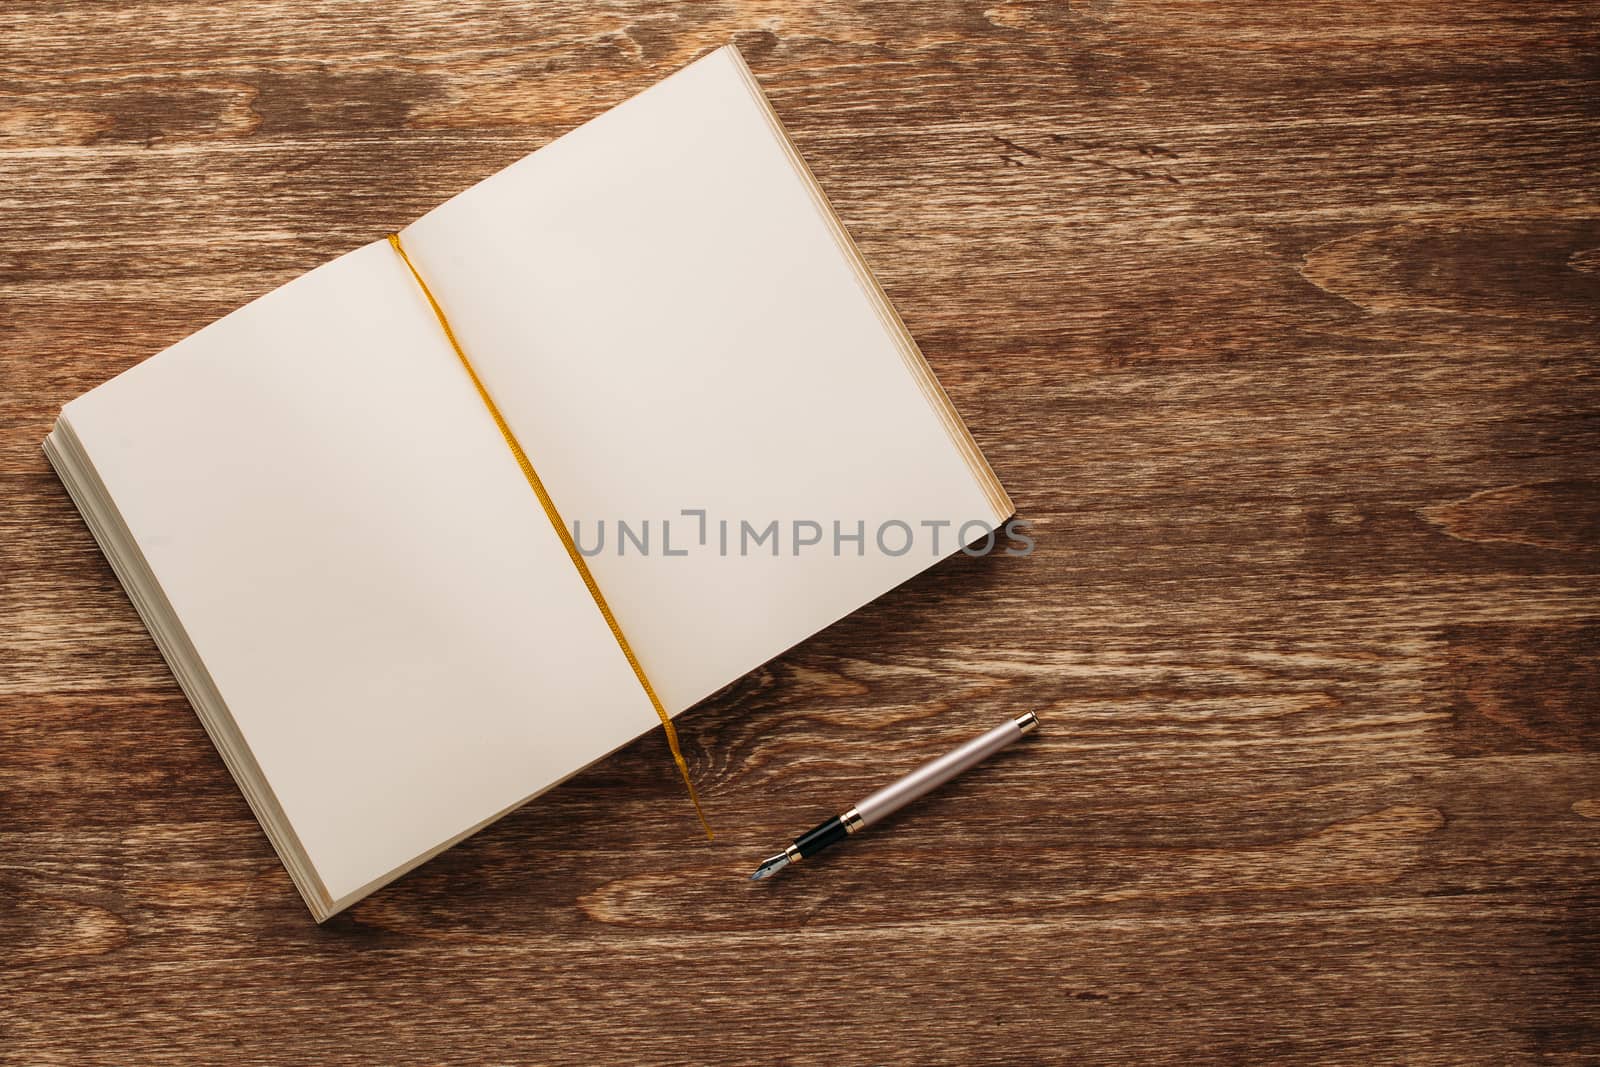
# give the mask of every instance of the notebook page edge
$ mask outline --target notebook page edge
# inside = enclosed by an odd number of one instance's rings
[[[894,340],[907,369],[939,417],[957,450],[962,454],[994,512],[997,525],[1015,514],[1016,508],[898,312],[893,305],[787,131],[738,48],[731,43],[711,54],[726,54],[762,114],[796,174],[810,194],[814,206],[827,225],[842,256],[846,259],[870,303]]]
[[[220,694],[230,690],[227,680],[214,680],[213,685],[220,695],[214,702],[204,696],[185,668],[186,662],[205,663],[209,677],[211,663],[201,658],[206,643],[186,634],[185,638],[195,651],[192,656],[176,654],[167,657],[169,665],[180,682],[225,762],[231,761],[229,768],[241,792],[245,794],[269,838],[278,850],[286,868],[294,879],[314,917],[321,921],[336,910],[339,901],[349,901],[365,891],[362,887],[386,883],[426,858],[443,850],[438,841],[454,841],[481,828],[522,803],[530,796],[526,786],[530,780],[540,782],[540,789],[534,795],[550,787],[551,780],[561,780],[589,765],[598,756],[593,750],[582,752],[582,759],[563,763],[550,778],[532,777],[531,772],[522,779],[523,788],[514,791],[506,790],[493,808],[479,808],[477,813],[467,813],[464,806],[458,805],[469,818],[455,824],[451,830],[414,851],[401,852],[397,850],[393,854],[405,857],[401,862],[384,867],[368,866],[365,877],[358,880],[346,876],[357,869],[351,864],[341,860],[341,874],[331,880],[319,864],[316,850],[301,840],[301,834],[287,832],[297,825],[296,819],[306,817],[316,809],[302,807],[298,817],[292,815],[289,805],[278,801],[273,809],[282,817],[277,819],[270,813],[263,817],[266,807],[255,802],[260,796],[251,787],[252,782],[268,783],[271,772],[252,752],[250,758],[256,768],[254,772],[240,771],[238,753],[250,750],[248,724],[242,724]],[[100,424],[94,439],[102,437],[107,426],[120,424],[119,420],[132,417],[139,410],[136,402],[142,396],[152,395],[147,390],[163,384],[160,379],[163,369],[177,364],[161,364],[161,358],[169,351],[165,349],[64,405],[62,419],[69,424],[73,415],[87,413],[89,425],[95,426],[102,412],[111,415],[113,422]],[[473,397],[469,410],[470,426],[475,436],[493,436],[494,446],[485,451],[486,458],[515,470],[515,464],[494,431],[488,416]],[[437,325],[431,318],[425,320],[429,346],[436,345],[444,362],[438,364],[452,391],[466,392],[470,387],[440,334],[436,339]],[[214,332],[225,321],[245,311],[266,297],[260,297],[179,341],[178,346],[210,333],[213,346],[228,336]],[[630,685],[632,680],[613,642],[597,640],[593,643],[599,650],[599,655],[615,660],[619,669],[607,672],[615,679],[626,679]],[[155,635],[164,655],[174,646],[169,639],[163,645],[165,626],[156,613],[147,610],[140,613],[146,627]],[[655,716],[644,706],[636,729],[630,725],[627,736],[619,743],[624,743],[646,732],[657,723]],[[217,348],[213,354],[191,344],[188,358],[194,358],[197,351],[205,354],[200,358],[229,360],[256,358]],[[594,740],[613,742],[605,746],[607,750],[615,746],[621,736],[613,723],[595,728]],[[291,857],[296,853],[303,858],[303,871],[315,871],[316,889],[308,893],[297,874],[297,865]],[[352,256],[363,253],[375,256],[393,256],[385,241],[379,240],[367,244],[347,255]],[[316,274],[322,269],[346,257],[342,256],[303,274],[265,295],[271,296]],[[563,743],[564,748],[584,748],[582,736],[591,732],[586,725],[581,729],[575,728],[565,732],[574,736]],[[524,495],[530,507],[534,501],[520,481],[520,475],[516,475],[516,495],[513,510],[521,512]],[[408,303],[420,303],[422,298],[408,279],[402,288],[397,290]],[[633,701],[615,702],[615,719],[629,717]],[[141,544],[136,523],[125,522],[128,544]],[[182,606],[169,596],[166,615],[177,619]],[[151,586],[159,588],[160,584],[153,576],[161,571],[155,561],[146,560],[145,565],[152,575]],[[561,581],[581,589],[576,577],[563,568],[559,576]],[[312,747],[322,744],[317,732],[306,733],[304,745]],[[133,600],[140,583],[124,580],[123,584]],[[130,485],[127,468],[117,476],[124,490]],[[126,553],[114,551],[105,553],[115,566],[119,557],[127,557]],[[205,709],[214,704],[224,709],[221,715],[209,716]],[[292,849],[279,848],[280,843],[292,837],[298,846]],[[107,501],[113,499],[111,487],[102,484],[102,494]],[[394,259],[393,271],[401,271],[399,260]],[[562,568],[570,567],[563,554],[560,560]],[[554,531],[544,530],[541,536],[547,533],[554,544]],[[278,823],[283,829],[275,834],[273,823]],[[636,703],[643,705],[644,699],[641,692]],[[91,508],[84,512],[87,522],[90,518]],[[301,769],[295,769],[295,778],[301,777]],[[486,819],[482,813],[487,810],[493,812]],[[602,684],[597,690],[604,691],[608,687]],[[145,377],[153,374],[158,376],[152,380]],[[374,871],[383,871],[374,879]],[[419,847],[424,836],[418,835]],[[87,456],[90,450],[86,446],[83,450]],[[546,523],[541,515],[537,522]],[[621,682],[607,683],[614,687]],[[319,848],[327,851],[326,843]],[[95,524],[90,522],[92,533]],[[169,555],[166,563],[172,563]],[[587,720],[575,720],[581,724]],[[136,608],[142,606],[136,601]]]
[[[561,451],[575,441],[591,446],[622,431],[608,413],[589,420],[589,426],[610,427],[594,435],[540,437],[539,423],[558,425],[560,420],[538,415],[542,395],[561,395],[562,363],[583,363],[595,354],[581,347],[528,346],[531,327],[499,322],[528,316],[520,294],[498,281],[516,274],[503,268],[548,255],[517,228],[525,219],[548,226],[552,190],[577,197],[579,218],[600,199],[589,186],[571,186],[570,177],[595,166],[589,148],[618,165],[637,132],[624,132],[642,119],[659,132],[649,105],[670,100],[666,127],[684,118],[687,102],[722,104],[738,121],[747,150],[770,160],[770,175],[783,186],[770,191],[814,232],[814,249],[859,317],[861,343],[882,351],[880,386],[899,393],[904,414],[914,409],[926,427],[926,448],[937,451],[964,503],[962,514],[996,529],[1015,510],[854,246],[747,75],[736,49],[725,45],[599,115],[540,149],[419,219],[404,235],[418,258],[437,263],[436,292],[458,320],[454,327],[532,455],[566,519],[612,513],[594,509],[643,507],[619,484],[604,499],[573,492],[573,459]],[[670,655],[659,638],[663,613],[684,609],[682,598],[650,604],[644,586],[612,569],[617,561],[598,557],[591,564],[673,716],[953,553],[949,550],[878,579],[842,578],[836,604],[799,624],[780,624],[766,648],[748,648],[736,670],[683,667],[700,661],[693,655]],[[570,241],[575,231],[556,229],[540,235]],[[650,174],[649,157],[634,156],[640,174]],[[654,350],[637,346],[617,349],[613,357]],[[602,302],[607,288],[590,288],[585,298]],[[614,284],[613,275],[595,274],[591,280]],[[668,86],[680,86],[688,96],[673,96]],[[716,149],[720,133],[705,142]],[[712,130],[715,112],[704,115]],[[596,395],[592,386],[576,397]]]
[[[43,451],[172,674],[309,910],[319,923],[332,914],[333,899],[243,737],[237,731],[215,685],[154,574],[74,435],[65,413],[43,442]]]

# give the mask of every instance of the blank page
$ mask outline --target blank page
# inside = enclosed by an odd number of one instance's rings
[[[380,241],[306,274],[69,404],[64,412],[130,529],[321,880],[332,908],[648,730],[657,719],[518,468],[397,255]]]
[[[1011,506],[796,159],[735,50],[717,51],[448,202],[405,230],[404,240],[569,523],[577,523],[580,545],[593,550],[603,521],[609,535],[590,565],[667,706],[675,713],[951,553],[963,523],[969,540],[1004,520]],[[761,535],[776,521],[778,535],[748,551],[742,523]],[[906,533],[890,525],[882,548],[875,535],[895,520],[910,527],[915,544],[900,554]],[[834,539],[834,522],[845,537],[863,530],[866,544]],[[627,521],[635,539],[619,544],[617,521]],[[637,544],[645,523],[651,528],[648,553]],[[728,554],[722,551],[722,522],[730,523]]]

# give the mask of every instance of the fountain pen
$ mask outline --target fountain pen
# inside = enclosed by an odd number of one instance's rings
[[[872,794],[842,814],[826,821],[799,837],[782,851],[765,860],[749,878],[754,881],[765,880],[792,863],[797,863],[874,824],[1015,742],[1038,726],[1038,718],[1032,711],[1002,724]]]

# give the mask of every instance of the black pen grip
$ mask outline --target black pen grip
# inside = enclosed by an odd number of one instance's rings
[[[795,839],[794,846],[802,856],[808,858],[848,836],[848,832],[841,817],[835,816]]]

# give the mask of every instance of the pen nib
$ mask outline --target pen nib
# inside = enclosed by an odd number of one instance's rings
[[[753,881],[759,881],[770,877],[789,864],[790,860],[786,853],[779,853],[764,861],[749,878]]]

